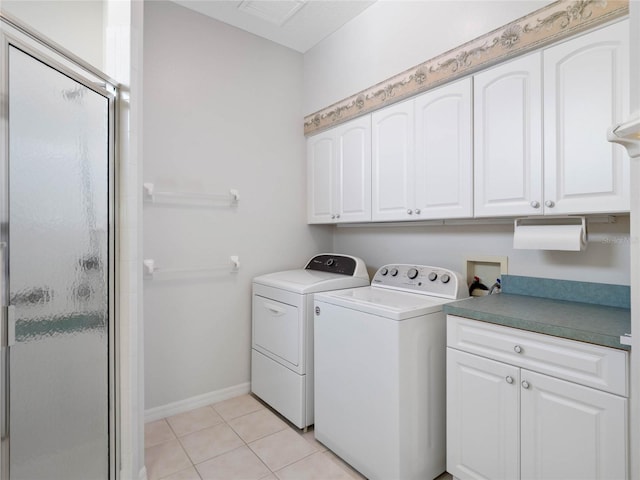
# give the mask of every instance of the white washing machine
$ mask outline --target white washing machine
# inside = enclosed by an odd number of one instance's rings
[[[369,276],[363,261],[357,257],[335,254],[321,254],[312,258],[303,269],[285,271],[260,276],[253,279],[251,391],[299,428],[305,428],[314,423],[313,332],[313,294],[319,292],[369,285]]]
[[[460,273],[438,267],[395,264],[384,266],[377,271],[370,286],[317,294],[315,298],[315,437],[369,479],[392,480],[433,479],[443,473],[446,467],[445,436],[446,337],[444,304],[468,296],[468,289]]]

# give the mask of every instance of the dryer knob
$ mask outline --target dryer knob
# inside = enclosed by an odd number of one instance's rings
[[[319,306],[316,306],[315,309],[315,315],[318,316],[319,316],[321,311]]]
[[[431,272],[430,274],[429,272],[428,278],[430,281],[434,281],[436,280],[438,276],[437,273],[433,272]]]
[[[443,274],[441,277],[442,284],[443,283],[447,284],[450,280],[450,276],[447,274]]]
[[[415,279],[418,275],[418,270],[415,268],[410,268],[407,274],[408,278],[411,279]]]
[[[396,268],[392,268],[390,272],[393,277],[397,276],[398,272],[398,269]]]
[[[388,269],[385,267],[380,270],[380,274],[383,276],[386,276],[388,273]]]

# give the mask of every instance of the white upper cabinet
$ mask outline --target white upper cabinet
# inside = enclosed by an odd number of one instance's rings
[[[623,147],[607,142],[607,128],[629,117],[629,21],[625,20],[498,65],[494,67],[351,121],[308,139],[308,223],[408,221],[457,218],[550,215],[628,212],[630,208],[629,157]]]
[[[414,101],[406,101],[372,113],[372,217],[373,221],[398,220],[409,220],[413,212],[414,146]]]
[[[473,185],[472,105],[472,78],[467,78],[428,92],[415,99],[415,192],[414,209],[419,211],[418,217],[425,219],[473,217]]]
[[[477,217],[498,216],[575,214],[627,212],[629,208],[629,159],[624,149],[607,141],[606,134],[608,127],[628,117],[629,85],[628,21],[623,21],[480,73],[474,77],[474,146],[475,164],[474,183],[475,191],[474,212]]]
[[[308,185],[308,223],[328,223],[371,221],[371,117],[367,115],[353,120],[337,127],[307,139]]]
[[[522,215],[542,214],[542,93],[541,70],[541,53],[534,53],[498,66],[474,76],[474,211],[476,217]]]
[[[611,212],[628,211],[630,207],[629,192],[629,159],[624,148],[607,141],[606,132],[609,127],[628,118],[629,94],[629,21],[623,21],[547,49],[543,52],[544,62],[544,182],[545,214],[556,214]]]
[[[335,218],[333,194],[335,171],[335,139],[332,131],[328,131],[309,138],[307,142],[307,176],[308,180],[307,205],[309,223],[329,223],[333,221],[331,217]]]
[[[335,192],[337,196],[336,203],[337,207],[336,220],[340,222],[352,222],[367,221],[371,219],[371,117],[368,115],[347,123],[337,128],[336,136],[337,142],[337,166],[336,171],[337,175]]]
[[[372,180],[372,218],[376,221],[418,220],[472,217],[472,148],[471,77],[462,80],[428,92],[413,99],[381,110],[372,114]]]

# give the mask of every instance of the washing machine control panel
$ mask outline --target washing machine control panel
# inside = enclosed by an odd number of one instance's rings
[[[418,293],[452,299],[464,298],[468,296],[467,288],[461,274],[444,268],[421,265],[401,264],[392,264],[381,267],[376,273],[372,281],[372,286],[397,290],[402,290],[413,293]]]
[[[305,269],[310,270],[328,272],[351,276],[354,276],[359,269],[364,268],[364,264],[360,265],[358,264],[363,262],[355,257],[345,255],[331,254],[321,254],[312,258],[305,267]]]

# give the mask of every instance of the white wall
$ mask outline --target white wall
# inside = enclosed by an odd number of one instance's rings
[[[307,115],[392,76],[525,15],[551,2],[543,1],[391,1],[381,0],[305,54],[304,71],[304,110]],[[621,217],[616,225],[594,225],[590,227],[591,239],[586,252],[545,252],[518,250],[512,248],[513,227],[509,225],[478,225],[435,227],[397,227],[335,228],[334,251],[361,256],[372,270],[386,263],[403,262],[443,266],[462,271],[465,257],[477,255],[502,255],[508,257],[510,274],[629,285],[630,276],[629,257],[629,217]]]
[[[104,0],[66,0],[62,1],[42,0],[2,0],[2,10],[20,20],[100,70],[104,71],[105,4]]]
[[[539,0],[379,0],[360,15],[313,48],[306,52],[304,58],[304,114],[308,115],[317,111],[401,72],[504,25],[552,2]]]
[[[155,408],[249,382],[250,372],[251,279],[258,274],[301,267],[309,257],[332,246],[329,228],[306,226],[305,187],[305,144],[302,128],[302,55],[166,1],[145,2],[144,55],[144,182],[155,182],[157,189],[199,192],[223,192],[236,187],[242,196],[237,207],[182,207],[147,203],[144,207],[144,256],[169,269],[223,264],[230,254],[239,255],[242,269],[234,274],[223,270],[210,276],[185,275],[175,278],[146,280],[144,289],[146,409]]]
[[[616,224],[589,224],[589,242],[586,250],[582,252],[519,250],[512,249],[513,235],[513,226],[508,224],[488,225],[402,227],[353,227],[335,229],[334,250],[360,256],[371,270],[388,263],[413,263],[445,267],[464,272],[466,258],[476,258],[487,255],[508,256],[509,274],[539,277],[629,285],[629,216],[618,217]],[[486,279],[490,284],[495,279]]]
[[[140,188],[142,180],[142,120],[143,6],[143,0],[108,0],[105,12],[105,72],[122,83],[119,112],[119,194],[120,198],[119,235],[119,288],[120,354],[121,472],[120,479],[146,479],[146,471],[144,463],[144,358],[141,255],[142,251],[142,193]]]

